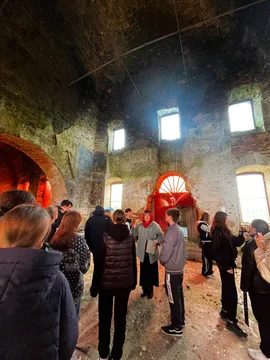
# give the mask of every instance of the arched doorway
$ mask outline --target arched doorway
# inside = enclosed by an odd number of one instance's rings
[[[6,187],[11,188],[17,188],[31,191],[36,196],[38,200],[43,206],[47,206],[50,202],[55,203],[61,202],[67,195],[66,185],[62,175],[52,160],[47,155],[44,151],[35,145],[27,141],[5,133],[0,133],[0,142],[2,143],[2,147],[9,146],[11,154],[17,150],[29,159],[30,166],[35,174],[33,175],[31,183],[29,180],[29,167],[24,167],[24,170],[19,178],[16,178],[14,170],[12,176],[9,176],[10,184]],[[11,167],[11,162],[10,160],[9,165],[10,174],[12,174]],[[16,165],[16,161],[13,161],[13,168],[21,164]],[[11,183],[11,178],[12,180],[12,186]]]
[[[187,184],[185,179],[182,175],[175,173],[166,173],[161,176],[158,180],[156,190],[153,197],[154,203],[153,201],[154,209],[155,219],[160,225],[164,231],[169,225],[165,222],[165,214],[166,210],[172,207],[180,208],[181,214],[181,219],[180,224],[184,230],[185,236],[192,240],[197,240],[196,224],[197,218],[196,202],[188,189]]]

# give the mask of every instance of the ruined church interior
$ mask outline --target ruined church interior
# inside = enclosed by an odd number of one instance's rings
[[[248,227],[252,220],[259,218],[269,223],[270,177],[270,0],[264,0],[38,0],[0,0],[0,193],[13,189],[30,191],[42,207],[60,204],[64,198],[72,201],[74,209],[82,214],[82,227],[97,205],[101,205],[110,216],[114,210],[132,208],[134,223],[140,219],[145,209],[150,210],[163,231],[167,228],[165,213],[169,208],[179,208],[181,215],[180,224],[187,244],[189,260],[201,258],[196,222],[205,210],[212,218],[217,211],[226,211],[232,232],[238,232],[240,226]],[[188,261],[184,284],[187,320],[186,332],[182,340],[165,339],[159,331],[160,324],[170,317],[165,291],[162,285],[164,270],[160,268],[160,284],[152,301],[142,302],[138,288],[132,294],[128,312],[126,341],[123,358],[130,360],[146,359],[157,360],[173,359],[186,360],[210,359],[247,360],[246,345],[224,329],[217,319],[220,299],[219,278],[203,279],[200,275],[200,262]],[[98,333],[97,300],[90,297],[89,292],[93,269],[85,277],[85,290],[82,300],[79,341],[72,359],[92,360],[97,358],[97,339]],[[255,318],[251,316],[248,341],[249,346],[258,346],[259,336]],[[239,290],[239,320],[243,322],[243,301]],[[238,286],[240,271],[236,276]]]

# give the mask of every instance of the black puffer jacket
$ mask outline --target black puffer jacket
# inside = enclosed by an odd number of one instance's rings
[[[99,290],[100,289],[135,289],[137,282],[137,273],[136,256],[135,243],[133,237],[129,234],[129,230],[125,224],[117,224],[109,226],[107,234],[104,234],[104,239],[102,247],[99,254],[98,261],[96,264],[94,272],[94,277],[91,289],[91,295],[95,297]]]
[[[16,248],[0,249],[0,360],[70,360],[78,339],[78,323],[73,300],[68,283],[64,276],[58,269],[62,255],[60,253],[34,249]]]
[[[262,278],[257,268],[255,259],[254,252],[257,248],[255,238],[248,241],[243,249],[242,263],[241,282],[240,286],[242,291],[247,292],[253,291],[257,293],[264,294],[270,294],[270,284]]]

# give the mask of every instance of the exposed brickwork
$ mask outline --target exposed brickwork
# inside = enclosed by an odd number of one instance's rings
[[[0,175],[0,193],[4,191],[10,190],[18,187],[19,184],[23,182],[31,182],[30,191],[35,195],[37,195],[37,188],[32,187],[32,184],[38,183],[39,180],[43,173],[42,171],[33,160],[20,151],[10,146],[0,142]]]

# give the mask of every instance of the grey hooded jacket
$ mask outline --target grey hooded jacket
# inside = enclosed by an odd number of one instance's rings
[[[160,263],[164,266],[167,273],[174,274],[182,274],[184,270],[184,266],[186,262],[186,250],[184,238],[183,233],[179,225],[173,224],[167,229],[162,246],[162,250],[159,257]]]

